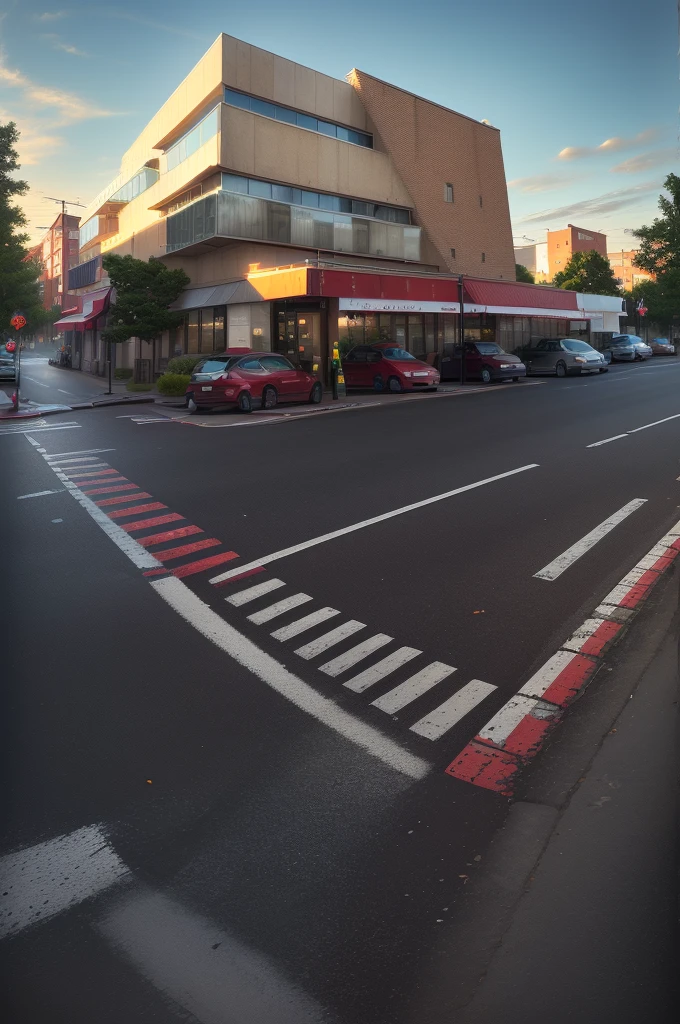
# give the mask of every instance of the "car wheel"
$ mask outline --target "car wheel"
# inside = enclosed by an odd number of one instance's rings
[[[600,374],[609,372],[608,371],[608,367],[603,367],[605,368],[600,368],[599,371]]]
[[[318,380],[313,386],[310,393],[309,400],[309,404],[320,404],[323,396],[323,392],[321,383]]]
[[[390,392],[397,393],[401,392],[403,390],[403,386],[398,378],[393,376],[388,379],[388,388]]]
[[[562,378],[567,375],[567,371],[566,364],[560,360],[556,365],[556,377]]]
[[[193,399],[189,398],[187,402],[187,406],[191,415],[198,413],[198,407]]]
[[[513,382],[519,382],[520,378],[519,377],[516,377],[512,378]]]
[[[376,375],[373,380],[373,387],[374,391],[378,392],[382,392],[384,388],[384,383],[383,379],[380,375]]]
[[[481,372],[481,379],[486,386],[492,382],[492,377],[491,372],[489,368],[483,365]]]
[[[240,391],[238,398],[237,405],[239,412],[247,414],[252,412],[252,399],[250,393],[246,391]]]
[[[262,395],[262,409],[273,409],[277,403],[277,393],[274,387],[268,386],[264,388]]]

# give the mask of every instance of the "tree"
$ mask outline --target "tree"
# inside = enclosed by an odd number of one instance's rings
[[[614,274],[607,258],[594,250],[574,253],[563,271],[558,272],[553,279],[553,286],[583,293],[607,295],[621,295]]]
[[[651,226],[644,226],[635,231],[634,235],[641,240],[640,248],[635,258],[635,264],[640,268],[657,275],[673,269],[680,269],[680,177],[671,172],[664,181],[664,187],[670,194],[670,198],[660,195],[658,205],[663,217],[655,219]]]
[[[519,282],[534,284],[535,280],[534,274],[525,266],[520,264],[516,264],[516,280]]]
[[[29,323],[39,317],[41,307],[38,282],[40,267],[36,261],[29,259],[26,244],[29,236],[19,231],[26,223],[26,219],[20,208],[12,203],[13,197],[25,194],[28,190],[27,182],[10,177],[19,167],[18,154],[15,148],[19,133],[14,122],[0,125],[0,331],[14,331],[10,322],[15,313],[21,313]]]
[[[132,257],[110,254],[103,257],[102,264],[116,292],[116,300],[110,311],[110,325],[101,335],[105,341],[120,342],[136,337],[144,341],[155,341],[163,331],[176,327],[181,321],[182,315],[169,310],[168,306],[177,299],[190,280],[182,269],[169,270],[162,261],[152,257],[146,262]]]
[[[675,318],[680,317],[680,268],[674,268],[666,271],[658,277],[657,281],[649,281],[636,285],[630,294],[631,298],[636,302],[642,298],[648,311],[645,318],[649,322],[669,327]]]

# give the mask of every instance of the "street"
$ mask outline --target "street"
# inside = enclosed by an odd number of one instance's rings
[[[319,415],[247,419],[228,413],[197,418],[159,405],[86,409],[0,425],[5,596],[3,749],[6,763],[4,869],[11,881],[3,922],[8,1020],[26,1022],[194,1021],[224,1023],[434,1024],[434,1004],[446,1021],[449,993],[426,990],[436,962],[459,955],[457,925],[469,881],[483,863],[512,803],[542,776],[572,712],[509,791],[464,780],[457,758],[680,518],[680,363],[652,358],[642,365],[614,365],[606,375],[544,378]],[[23,398],[43,403],[86,401],[103,390],[88,378],[26,358],[22,371]],[[675,1019],[668,970],[660,957],[647,968],[659,995],[655,1023]],[[578,717],[587,716],[590,701],[608,699],[602,671],[578,702]],[[621,959],[619,1023],[642,1019],[624,1014],[629,976]],[[625,643],[653,630],[633,622]],[[575,1004],[574,1019],[601,1024]],[[670,862],[666,898],[677,882]]]

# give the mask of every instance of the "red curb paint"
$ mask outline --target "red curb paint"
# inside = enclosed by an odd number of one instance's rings
[[[64,473],[71,481],[79,478],[84,479],[91,478],[89,479],[98,480],[106,476],[115,475],[119,475],[118,471],[114,469],[109,469],[101,470],[97,472],[87,471],[86,468],[82,468],[76,472],[75,469],[72,473],[66,472]]]
[[[667,552],[658,559],[651,568],[655,571],[660,572],[664,572],[674,560],[680,552],[676,549],[670,548]]]
[[[643,584],[642,585],[639,581],[631,587],[626,595],[619,601],[619,606],[625,608],[633,608],[645,598],[649,587]]]
[[[595,656],[600,656],[605,648],[622,629],[622,625],[618,623],[610,621],[604,621],[588,639],[581,648],[581,654]]]
[[[562,707],[571,702],[598,665],[591,659],[578,654],[558,676],[543,694],[541,699]]]
[[[514,756],[503,751],[471,741],[454,761],[445,769],[445,773],[462,781],[505,795],[511,795],[510,782],[521,762]]]
[[[146,547],[191,535],[204,532],[196,526],[191,525],[163,532],[142,538],[137,538],[137,543]]]
[[[160,561],[165,562],[191,554],[197,551],[216,546],[221,545],[222,542],[214,538],[208,538],[188,544],[153,552],[154,556]]]
[[[141,499],[151,498],[152,496],[146,492],[140,492],[139,494],[133,495],[126,495],[100,500],[94,503],[99,507],[103,507]]]
[[[505,741],[502,749],[507,753],[514,754],[523,759],[530,759],[540,750],[547,733],[558,721],[558,717],[554,716],[539,719],[530,714],[522,720]]]
[[[253,575],[266,571],[266,567],[260,566],[247,571],[241,574],[233,576],[226,580],[213,584],[214,588],[226,586]]]
[[[181,566],[173,570],[173,575],[180,578],[200,572],[239,557],[236,552],[229,551]]]
[[[184,517],[176,513],[169,513],[171,514],[161,516],[153,517],[147,519],[137,520],[131,523],[120,526],[126,532],[133,532],[155,526],[162,525],[167,523],[184,519]]]
[[[167,505],[159,502],[154,502],[139,506],[134,506],[129,508],[116,510],[108,513],[109,517],[113,519],[133,515],[137,513],[143,513],[167,508]]]
[[[119,485],[83,490],[82,493],[86,495],[106,494],[114,492],[136,490],[138,489],[137,484],[127,483]]]
[[[143,573],[144,576],[155,576],[163,574],[170,576],[171,572],[164,568],[157,568],[159,569],[148,570]]]

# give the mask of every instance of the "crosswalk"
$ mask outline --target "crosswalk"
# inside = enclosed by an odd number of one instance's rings
[[[366,623],[351,618],[325,629],[343,614],[339,609],[323,605],[309,612],[308,607],[314,600],[309,594],[298,592],[282,595],[287,585],[282,579],[273,578],[253,584],[247,579],[234,579],[233,585],[240,587],[224,599],[235,609],[243,609],[251,625],[266,627],[275,620],[304,606],[305,614],[273,629],[268,636],[282,644],[296,640],[304,634],[323,629],[321,633],[292,651],[296,656],[308,662],[320,661],[314,667],[318,673],[342,684],[343,689],[359,696],[366,694],[372,696],[381,684],[390,684],[390,689],[371,700],[369,706],[393,717],[431,692],[436,704],[409,727],[413,734],[429,741],[437,741],[496,690],[496,686],[476,678],[454,686],[452,677],[458,672],[455,667],[437,660],[419,667],[416,672],[394,685],[395,678],[424,659],[424,652],[412,646],[398,646],[390,649],[396,642],[393,636],[380,632],[365,636],[356,643],[357,635],[369,630]],[[266,602],[254,612],[250,608],[257,602]]]

